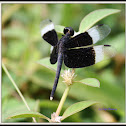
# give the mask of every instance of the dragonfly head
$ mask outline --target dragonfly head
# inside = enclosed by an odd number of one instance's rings
[[[65,27],[64,30],[64,34],[69,33],[72,37],[74,34],[74,30],[70,27]]]

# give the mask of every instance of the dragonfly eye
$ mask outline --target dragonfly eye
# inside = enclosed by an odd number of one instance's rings
[[[64,30],[64,34],[68,33],[69,32],[72,37],[74,34],[74,30],[70,27],[65,27]]]

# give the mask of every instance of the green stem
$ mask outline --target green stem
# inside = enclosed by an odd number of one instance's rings
[[[56,112],[56,116],[59,116],[60,113],[62,108],[67,96],[70,89],[70,86],[67,86],[61,99],[58,107]]]
[[[3,63],[2,62],[2,67],[10,80],[11,81],[13,85],[16,89],[19,95],[26,106],[29,111],[31,111],[25,99],[19,89],[14,81],[10,75],[7,69]],[[35,123],[36,121],[34,117],[33,116],[32,118]]]

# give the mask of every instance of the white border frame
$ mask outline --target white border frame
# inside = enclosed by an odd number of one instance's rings
[[[96,3],[101,4],[125,4],[125,22],[126,20],[126,1],[93,1],[95,2],[91,1],[82,1],[84,2],[80,1],[52,1],[54,2],[48,1],[41,1],[43,2],[37,1],[35,2],[31,1],[33,2],[29,1],[31,2],[27,1],[7,1],[5,2],[0,2],[0,17],[2,16],[1,13],[1,4],[12,4],[10,3],[15,4],[13,3],[22,4],[40,4],[38,3],[48,4],[57,3],[55,4],[61,3],[68,4],[66,3],[71,4],[98,4]],[[34,125],[34,124],[39,125],[43,125],[41,124],[46,125],[70,125],[68,124],[73,125],[93,125],[91,124],[98,125],[104,124],[107,125],[107,124],[114,125],[126,125],[126,115],[125,118],[125,123],[117,123],[119,122],[115,123],[82,123],[84,122],[80,123],[1,123],[1,119],[2,115],[1,117],[2,112],[0,115],[0,124],[9,125]],[[125,106],[126,104],[126,85],[125,87]],[[1,56],[0,59],[1,57],[1,66],[2,66],[2,53],[0,56]],[[0,113],[1,111],[1,98],[0,100]],[[0,47],[1,45],[1,49],[2,49],[1,43],[3,42],[1,40]],[[1,68],[1,74],[2,76],[2,67]],[[0,98],[1,96],[1,89],[0,91]],[[126,105],[125,107],[125,114],[126,112]],[[0,77],[1,81],[2,79],[0,75]],[[126,26],[125,24],[125,28],[126,30]],[[125,43],[125,47],[126,49],[126,45]],[[0,87],[2,90],[1,86],[0,84]],[[1,24],[1,19],[0,22]],[[126,71],[126,66],[125,69]],[[1,30],[2,32],[2,29]],[[126,37],[125,38],[126,40]],[[1,51],[0,52],[1,54]],[[126,54],[126,51],[125,52]],[[126,80],[125,81],[126,83]]]

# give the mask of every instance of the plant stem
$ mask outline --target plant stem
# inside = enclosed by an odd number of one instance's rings
[[[19,95],[26,106],[29,111],[31,111],[25,99],[19,89],[14,81],[10,75],[7,69],[3,63],[2,62],[2,67],[10,80],[11,81],[13,85],[16,89]],[[34,117],[33,116],[32,118],[35,123],[36,121]]]
[[[58,107],[56,112],[56,116],[59,116],[60,113],[62,108],[67,96],[70,89],[70,86],[67,86],[61,99]]]

